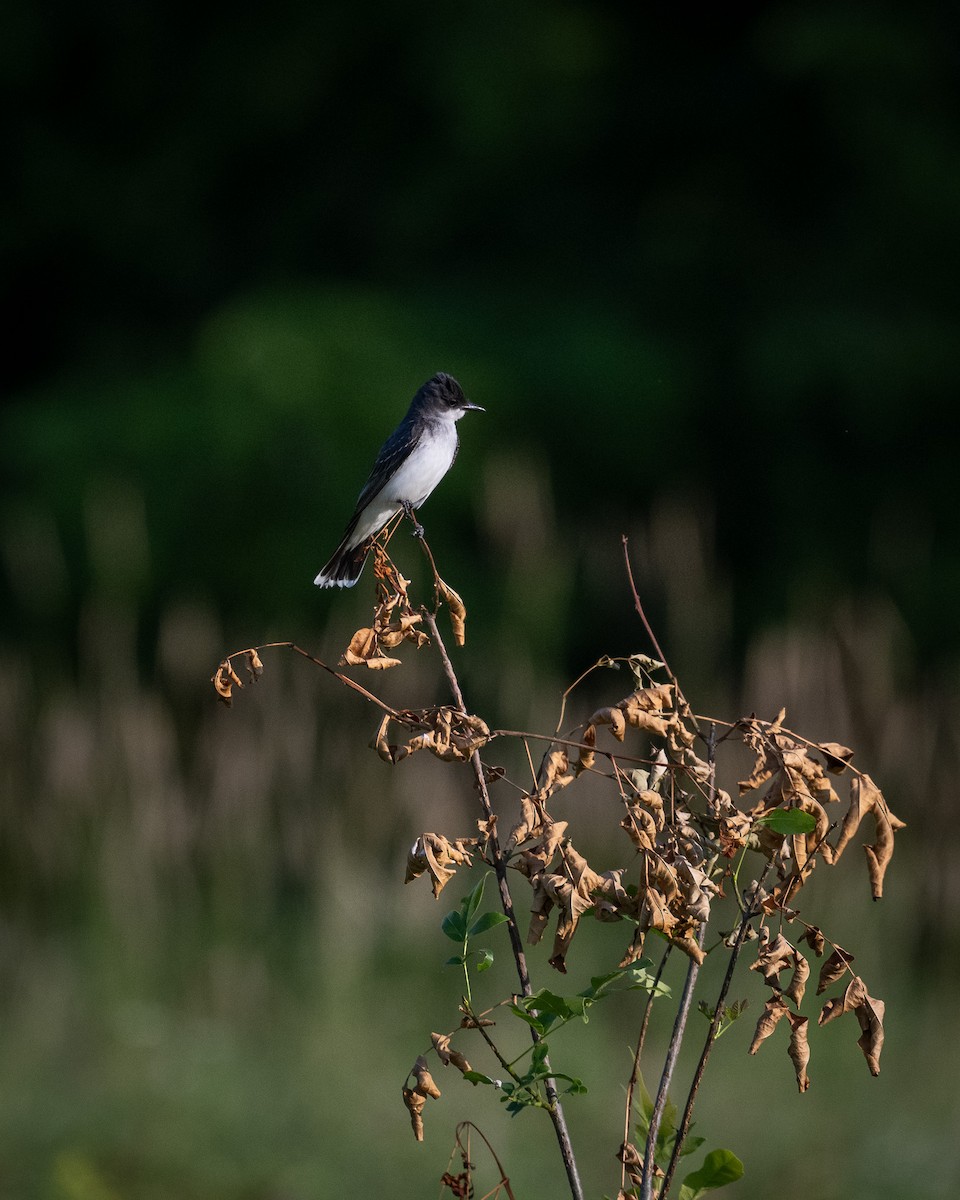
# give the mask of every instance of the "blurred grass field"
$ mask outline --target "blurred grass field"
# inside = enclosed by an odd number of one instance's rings
[[[207,677],[228,646],[219,619],[200,601],[181,601],[159,615],[152,678],[144,679],[136,608],[120,589],[103,588],[84,603],[77,664],[57,664],[7,650],[1,666],[3,915],[0,931],[0,1195],[34,1200],[290,1199],[383,1191],[398,1197],[434,1194],[460,1119],[474,1119],[494,1144],[520,1197],[561,1195],[565,1186],[549,1127],[530,1112],[509,1120],[489,1093],[438,1073],[443,1099],[427,1106],[427,1143],[415,1145],[398,1089],[431,1030],[453,1029],[459,992],[438,922],[469,885],[458,877],[437,904],[424,883],[402,885],[406,849],[422,829],[468,836],[476,820],[466,773],[431,759],[386,767],[368,747],[376,712],[298,657],[267,651],[262,682],[237,694],[231,712],[217,704]],[[951,1024],[958,928],[953,826],[942,817],[956,752],[944,698],[912,693],[909,639],[892,603],[840,601],[827,624],[773,628],[750,647],[738,682],[709,666],[729,656],[729,613],[701,513],[679,502],[657,511],[631,536],[640,585],[655,579],[667,593],[665,643],[677,647],[710,716],[788,709],[792,728],[850,744],[910,828],[900,837],[883,902],[873,905],[859,850],[809,885],[808,913],[858,954],[858,968],[888,1007],[882,1075],[872,1080],[844,1021],[812,1033],[811,1092],[798,1097],[785,1046],[773,1038],[753,1060],[745,1052],[764,995],[746,968],[732,991],[754,1007],[719,1043],[698,1105],[697,1131],[747,1162],[740,1197],[900,1198],[922,1178],[925,1196],[950,1197],[960,1175],[954,1078],[960,1059]],[[589,1094],[566,1101],[588,1195],[615,1194],[623,1096],[639,1001],[624,996],[554,1046],[554,1062],[588,1082]],[[496,725],[551,730],[566,681],[472,617],[467,647],[455,653],[465,681]],[[577,938],[565,979],[547,967],[548,946],[531,951],[536,985],[574,993],[620,957],[622,934],[594,924]],[[445,692],[430,652],[407,653],[404,667],[367,683],[393,703],[432,703]],[[370,601],[370,580],[337,604],[308,647],[333,664]],[[573,789],[557,803],[592,861],[617,852],[589,815],[596,800]],[[117,499],[88,518],[93,553],[125,555]],[[545,493],[536,503],[545,516],[529,552],[564,569],[564,554]],[[570,717],[625,690],[614,672],[600,672],[571,699]],[[487,483],[487,509],[504,512],[525,482],[500,463]],[[485,981],[492,998],[513,987],[505,939]],[[494,743],[487,757],[522,778],[519,748]],[[525,603],[527,561],[519,555],[502,587]],[[414,544],[400,547],[418,587],[424,584]],[[609,646],[614,655],[645,649],[639,623],[630,643]],[[681,1081],[699,1052],[693,1037],[681,1061]],[[669,1013],[654,1025],[660,1047],[669,1033]],[[613,553],[606,585],[623,589]],[[494,794],[512,821],[513,792]],[[246,643],[295,630],[251,631]]]

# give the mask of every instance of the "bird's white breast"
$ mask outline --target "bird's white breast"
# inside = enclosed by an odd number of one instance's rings
[[[396,513],[405,501],[416,510],[426,500],[450,468],[456,455],[458,440],[454,421],[441,420],[432,423],[424,430],[416,447],[366,507],[356,532],[358,542],[375,532]]]

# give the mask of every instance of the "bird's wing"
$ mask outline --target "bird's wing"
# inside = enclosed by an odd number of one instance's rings
[[[405,420],[394,432],[381,448],[369,477],[361,492],[356,505],[357,515],[373,500],[418,444],[420,439],[420,431],[415,432]]]

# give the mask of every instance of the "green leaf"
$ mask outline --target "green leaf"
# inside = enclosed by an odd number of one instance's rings
[[[461,902],[460,908],[463,915],[464,928],[468,929],[480,905],[487,877],[485,873],[480,879],[477,884]]]
[[[800,809],[774,809],[764,814],[754,822],[754,826],[765,826],[784,836],[804,834],[812,832],[816,827],[815,818],[810,814]]]
[[[453,956],[444,961],[444,965],[449,966],[463,966],[466,960],[464,956],[460,955],[456,956]]]
[[[490,1077],[482,1073],[471,1070],[463,1073],[463,1078],[476,1086],[480,1084],[493,1085],[495,1081]]]
[[[652,964],[650,959],[645,958],[636,962],[599,976],[591,977],[591,987],[579,995],[591,1001],[595,1001],[616,990],[626,990],[641,989],[654,992],[656,996],[669,996],[670,990],[666,984],[658,983],[654,990],[654,976],[646,969]]]
[[[538,1012],[541,1016],[548,1014],[567,1020],[577,1016],[582,1016],[585,1008],[585,999],[582,995],[568,999],[558,995],[548,989],[544,988],[531,996],[525,998],[520,1002],[527,1012]]]
[[[476,965],[476,972],[482,972],[488,969],[493,965],[494,957],[491,951],[487,950],[482,950],[478,952],[480,956],[479,960]]]
[[[519,1018],[527,1023],[541,1034],[544,1034],[555,1021],[557,1019],[551,1014],[541,1017],[535,1014],[529,1013],[519,1006],[513,1004],[509,1006],[512,1012]]]
[[[506,922],[507,918],[503,913],[488,911],[480,916],[469,928],[469,936],[473,937]]]
[[[462,944],[467,938],[467,924],[462,913],[458,911],[450,911],[443,919],[441,923],[441,930],[449,939]]]
[[[680,1158],[685,1157],[697,1151],[704,1143],[706,1139],[703,1137],[692,1137],[688,1135],[682,1145],[680,1152]]]
[[[682,1186],[691,1190],[689,1200],[695,1200],[705,1192],[716,1189],[738,1180],[744,1175],[744,1165],[731,1151],[720,1149],[711,1152],[707,1155],[701,1168],[685,1177]]]

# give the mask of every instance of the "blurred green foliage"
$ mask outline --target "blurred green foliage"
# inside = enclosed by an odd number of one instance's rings
[[[3,50],[12,184],[3,201],[3,253],[16,330],[4,362],[13,388],[1,445],[6,499],[56,512],[75,604],[90,571],[77,537],[87,491],[101,479],[142,491],[154,574],[140,583],[159,606],[178,591],[202,591],[227,612],[305,617],[321,604],[305,584],[337,535],[374,452],[421,380],[440,367],[455,372],[490,414],[467,427],[464,460],[441,494],[480,579],[498,575],[498,547],[471,531],[468,495],[482,463],[505,451],[544,470],[572,550],[601,539],[615,561],[617,536],[663,492],[693,493],[715,515],[719,551],[734,586],[740,644],[759,623],[817,603],[817,593],[881,588],[902,607],[926,662],[959,648],[957,623],[943,618],[960,600],[960,537],[951,516],[959,375],[956,211],[960,188],[955,49],[946,6],[754,5],[692,22],[663,6],[527,3],[371,6],[361,19],[343,7],[280,3],[264,13],[158,5],[19,11]],[[611,619],[619,609],[587,578],[576,593]],[[18,625],[34,611],[6,588]]]

